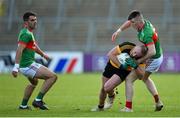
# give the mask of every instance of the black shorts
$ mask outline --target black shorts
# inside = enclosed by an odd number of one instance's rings
[[[131,71],[128,71],[122,68],[122,66],[119,68],[117,68],[111,65],[110,62],[108,62],[103,73],[103,76],[107,78],[111,78],[114,74],[118,75],[123,82],[127,76]]]

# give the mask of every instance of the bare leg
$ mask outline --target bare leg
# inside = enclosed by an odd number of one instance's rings
[[[132,71],[127,77],[125,80],[125,87],[126,101],[128,101],[132,102],[134,90],[133,87],[134,81],[137,80],[136,72],[134,71]]]
[[[137,76],[135,71],[133,69],[130,74],[126,77],[125,82],[125,88],[126,100],[126,104],[124,109],[121,109],[121,111],[126,112],[132,112],[132,103],[133,95],[134,91],[133,86],[134,81],[137,80]]]
[[[103,76],[102,79],[102,85],[99,96],[99,106],[104,106],[105,101],[107,93],[104,91],[104,84],[110,79]]]
[[[115,74],[105,83],[104,88],[105,91],[110,94],[114,94],[114,91],[113,91],[115,87],[117,87],[122,81],[118,75]]]
[[[150,92],[153,96],[158,95],[157,89],[153,81],[153,79],[152,81],[149,77],[147,80],[143,80],[146,85],[146,86]]]
[[[47,92],[52,86],[55,82],[56,82],[57,78],[56,74],[52,72],[47,68],[43,66],[42,66],[38,71],[35,76],[36,77],[42,79],[44,79],[45,80],[41,88],[40,92],[44,94],[44,96]]]
[[[39,93],[36,98],[33,102],[32,105],[37,108],[39,108],[43,110],[48,110],[48,108],[44,102],[43,103],[43,98],[44,96],[56,81],[57,79],[57,78],[56,74],[52,72],[47,68],[45,66],[41,66],[36,73],[35,77],[40,79],[44,79],[45,80],[43,84]]]
[[[31,84],[27,85],[24,91],[24,94],[23,99],[21,105],[21,107],[26,106],[27,106],[27,103],[35,88],[38,83],[38,82],[37,78],[32,79],[28,78],[28,80],[29,80]]]
[[[102,86],[99,96],[99,105],[98,106],[103,108],[104,106],[105,101],[107,94],[107,92],[109,96],[114,95],[114,88],[121,83],[121,78],[120,80],[119,76],[115,75],[113,75],[110,79],[105,77],[102,77]]]
[[[106,102],[104,106],[104,109],[110,109],[113,105],[115,97],[114,88],[116,88],[122,81],[118,75],[114,74],[105,84],[104,86],[104,90],[108,93],[108,97]]]
[[[156,87],[154,83],[149,77],[151,74],[150,72],[145,72],[145,74],[143,78],[143,80],[145,83],[148,89],[153,96],[155,101],[156,107],[155,106],[155,111],[161,111],[162,107],[163,109],[163,104],[161,100],[159,98],[158,92]]]

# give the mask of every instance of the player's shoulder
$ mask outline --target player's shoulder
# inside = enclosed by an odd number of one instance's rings
[[[20,35],[31,35],[31,34],[27,28],[22,28],[20,31]]]
[[[154,29],[154,27],[150,21],[146,20],[145,21],[144,33],[152,33]]]

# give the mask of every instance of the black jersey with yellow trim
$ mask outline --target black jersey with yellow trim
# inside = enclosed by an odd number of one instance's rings
[[[131,49],[133,49],[136,45],[133,43],[129,42],[125,42],[121,44],[119,44],[119,48],[121,52],[122,53],[126,53],[130,54]]]
[[[130,55],[131,48],[132,50],[136,45],[134,43],[128,42],[124,42],[120,44],[119,44],[116,49],[118,50],[119,54],[122,53],[128,53]],[[114,61],[109,60],[110,64],[116,68],[120,68],[114,63],[112,62]]]
[[[122,53],[128,53],[130,56],[130,52],[136,45],[134,43],[128,42],[122,42],[124,43],[117,45],[119,46],[116,46],[119,53],[119,54]],[[109,62],[113,67],[118,68],[120,68],[114,63],[112,62],[114,61],[109,60],[108,64]],[[143,67],[147,66],[144,64],[146,63],[142,63],[138,66]],[[130,71],[133,69],[130,67],[129,66],[127,70]]]

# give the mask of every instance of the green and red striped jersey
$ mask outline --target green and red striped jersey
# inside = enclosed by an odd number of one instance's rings
[[[141,41],[144,45],[145,43],[145,46],[153,44],[155,45],[156,53],[152,58],[159,58],[162,54],[162,50],[159,39],[158,35],[155,29],[151,23],[149,22],[151,21],[145,20],[144,19],[145,23],[144,28],[140,31],[138,33],[138,37],[139,41]]]
[[[20,67],[27,67],[33,63],[35,59],[35,39],[33,33],[26,28],[23,28],[20,32],[18,38],[18,44],[22,44],[26,46],[22,53],[22,55],[20,61]]]

